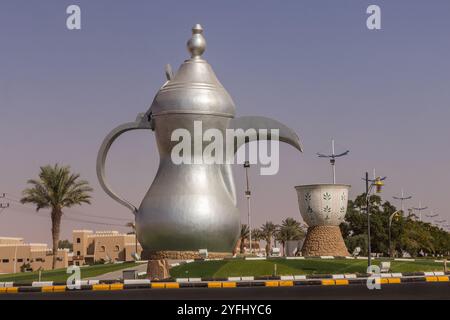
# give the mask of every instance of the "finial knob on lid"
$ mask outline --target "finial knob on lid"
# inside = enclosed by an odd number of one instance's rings
[[[188,41],[187,46],[192,58],[198,58],[202,55],[206,48],[206,41],[203,35],[202,36],[203,30],[203,29],[201,25],[200,24],[196,24],[192,29],[192,36],[190,40]]]

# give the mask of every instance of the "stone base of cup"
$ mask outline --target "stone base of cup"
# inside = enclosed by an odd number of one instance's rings
[[[302,256],[350,256],[344,242],[339,226],[315,226],[313,227],[309,227],[307,233],[302,249]]]
[[[167,260],[163,259],[158,259],[160,260],[148,260],[147,269],[147,278],[151,280],[161,280],[170,278],[169,268],[169,264]]]
[[[198,251],[146,251],[144,250],[141,255],[143,260],[164,260],[162,259],[179,260],[198,259],[205,258],[200,255]],[[211,259],[225,258],[232,257],[232,253],[226,252],[208,252],[208,258]]]

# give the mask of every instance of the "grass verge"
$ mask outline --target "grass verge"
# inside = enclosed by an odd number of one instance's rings
[[[367,266],[367,260],[356,260],[336,259],[330,260],[316,259],[294,260],[279,259],[257,260],[242,260],[207,261],[199,261],[182,265],[172,268],[170,272],[172,277],[176,278],[193,277],[208,277],[219,278],[235,276],[269,276],[275,274],[275,264],[276,266],[276,275],[294,275],[317,274],[365,273]],[[391,272],[414,272],[437,271],[443,271],[443,264],[427,260],[419,261],[391,261]],[[380,260],[373,260],[373,264],[380,265]]]

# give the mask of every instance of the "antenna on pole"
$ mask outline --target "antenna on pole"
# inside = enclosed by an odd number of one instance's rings
[[[404,189],[402,187],[401,192],[401,196],[393,196],[393,199],[400,200],[401,204],[401,211],[404,212],[404,201],[412,199],[412,196],[408,195],[407,197],[404,193]]]
[[[426,210],[427,209],[429,208],[427,206],[423,207],[422,208],[422,204],[420,200],[419,203],[419,207],[415,207],[411,209],[415,210],[419,212],[419,221],[422,221],[422,211]]]
[[[333,180],[333,184],[336,184],[336,171],[335,167],[336,159],[337,158],[348,155],[350,151],[348,150],[344,152],[339,154],[335,154],[335,142],[333,138],[332,140],[332,153],[329,155],[318,153],[317,154],[318,157],[321,158],[328,158],[330,159],[330,163],[332,167]]]

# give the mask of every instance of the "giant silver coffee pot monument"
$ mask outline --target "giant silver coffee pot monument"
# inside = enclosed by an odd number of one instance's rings
[[[198,249],[207,249],[210,257],[230,255],[238,239],[240,231],[240,214],[236,205],[236,193],[230,164],[175,164],[171,156],[172,149],[178,142],[171,139],[172,133],[178,129],[185,129],[194,135],[196,123],[201,122],[203,130],[216,129],[225,134],[226,129],[278,129],[280,141],[286,142],[301,151],[300,140],[291,129],[274,120],[261,117],[247,117],[235,118],[235,106],[231,97],[218,80],[210,65],[202,58],[206,45],[202,27],[197,24],[192,30],[192,36],[187,45],[191,57],[182,64],[177,73],[173,75],[170,68],[165,69],[167,80],[157,93],[149,110],[144,114],[138,115],[136,121],[123,124],[114,129],[105,139],[99,151],[97,162],[97,173],[99,181],[104,191],[114,199],[131,210],[135,215],[137,236],[144,250],[143,258],[153,260],[173,258],[192,258],[198,255]],[[160,159],[160,163],[156,176],[139,208],[115,193],[108,184],[105,178],[105,162],[108,150],[118,136],[125,132],[139,129],[151,130],[155,133]],[[244,143],[254,140],[271,139],[271,136],[263,137],[259,135],[238,141],[232,154]],[[200,148],[192,147],[192,156],[200,156],[207,145],[204,141]]]

